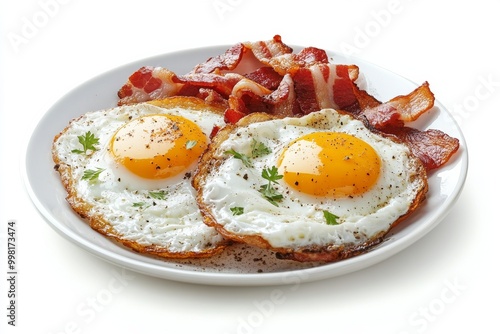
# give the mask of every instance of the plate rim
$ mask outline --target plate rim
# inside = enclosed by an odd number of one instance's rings
[[[383,245],[360,255],[341,261],[310,268],[264,273],[244,273],[206,272],[187,270],[180,268],[163,267],[123,256],[112,252],[97,244],[93,244],[59,221],[47,210],[33,188],[29,177],[28,156],[33,140],[45,121],[49,119],[54,110],[69,97],[85,87],[110,75],[119,73],[139,64],[146,64],[156,62],[163,58],[190,53],[206,54],[208,52],[225,50],[232,45],[218,45],[178,50],[141,59],[112,68],[85,81],[69,90],[51,105],[45,112],[39,120],[25,144],[21,165],[23,179],[25,188],[33,204],[42,217],[58,234],[96,257],[113,264],[146,275],[180,282],[209,285],[230,286],[262,286],[304,283],[344,275],[372,266],[389,258],[407,248],[430,232],[445,218],[460,196],[467,178],[469,160],[467,144],[462,131],[453,116],[437,98],[435,105],[450,118],[460,137],[460,146],[459,150],[452,159],[460,159],[461,164],[455,167],[461,168],[457,184],[447,199],[446,204],[434,211],[430,223],[419,227],[412,233],[394,241],[389,249],[384,249]],[[387,69],[355,56],[346,56],[336,52],[325,49],[331,59],[342,56],[356,64],[364,64],[389,73],[413,85],[418,86],[415,82]],[[290,45],[295,50],[304,46]]]

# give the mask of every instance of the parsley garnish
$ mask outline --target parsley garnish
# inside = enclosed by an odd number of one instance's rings
[[[230,209],[234,216],[238,215],[242,215],[244,212],[244,208],[242,207],[231,207]]]
[[[83,176],[82,175],[82,180],[94,181],[98,179],[99,175],[104,171],[104,168],[98,168],[95,170],[85,170]]]
[[[150,197],[156,199],[161,200],[165,200],[166,198],[166,192],[163,190],[161,190],[157,192],[150,191],[149,194]]]
[[[224,153],[233,155],[234,158],[239,159],[241,160],[246,167],[252,167],[251,159],[254,158],[258,157],[271,153],[271,150],[261,142],[256,141],[258,140],[252,139],[251,148],[251,155],[249,156],[245,154],[241,153],[238,152],[233,149],[225,151]]]
[[[259,192],[272,204],[276,206],[278,206],[278,202],[282,200],[283,196],[277,192],[275,188],[271,187],[270,184],[264,184],[266,185],[261,185]]]
[[[187,150],[194,148],[192,147],[196,146],[197,142],[196,140],[188,140],[185,145],[186,149],[189,149]]]
[[[259,157],[271,153],[271,149],[270,149],[261,142],[256,141],[258,140],[252,139],[251,150],[252,148],[252,158]]]
[[[264,169],[261,174],[263,178],[269,181],[269,183],[278,183],[277,180],[282,179],[284,175],[280,175],[278,172],[278,168],[276,166],[272,166],[271,168]]]
[[[333,214],[326,210],[323,210],[323,213],[326,220],[326,223],[329,225],[337,225],[339,224],[337,220],[339,217]]]
[[[247,156],[247,155],[237,152],[233,149],[223,152],[226,154],[230,154],[233,155],[234,158],[239,159],[241,160],[243,164],[247,167],[251,167],[252,165],[250,161],[250,157]]]
[[[278,183],[278,180],[284,177],[278,173],[278,168],[274,166],[263,170],[261,175],[264,179],[268,180],[268,184],[261,185],[259,192],[273,205],[278,206],[277,202],[283,200],[283,195],[279,194],[276,189],[271,185],[274,183]]]
[[[141,208],[147,204],[144,202],[135,202],[131,205],[134,207],[141,207]]]
[[[99,138],[96,138],[93,133],[92,134],[89,130],[85,135],[78,136],[79,143],[83,146],[83,150],[81,150],[75,149],[71,151],[72,153],[83,154],[87,154],[87,151],[95,151],[98,149],[94,146],[99,143]]]

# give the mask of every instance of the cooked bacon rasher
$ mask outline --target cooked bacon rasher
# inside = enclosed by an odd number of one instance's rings
[[[413,153],[421,159],[428,171],[444,165],[458,149],[459,141],[438,130],[429,130],[423,131],[409,127],[407,123],[415,120],[434,106],[434,96],[426,82],[408,94],[395,97],[388,101],[381,102],[355,84],[359,74],[359,69],[356,65],[332,63],[324,50],[313,47],[307,47],[296,53],[277,35],[271,40],[263,41],[238,43],[227,49],[223,54],[217,55],[200,64],[196,64],[189,73],[179,75],[165,68],[146,66],[139,69],[130,76],[128,81],[118,92],[118,105],[130,104],[156,100],[172,96],[195,96],[203,99],[209,104],[225,108],[225,118],[227,123],[234,123],[243,117],[253,112],[266,112],[277,117],[288,117],[301,116],[327,107],[346,111],[363,120],[375,130],[391,134],[408,144]]]

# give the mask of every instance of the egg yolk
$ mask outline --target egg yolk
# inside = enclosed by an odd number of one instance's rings
[[[156,114],[135,119],[127,123],[117,130],[110,143],[110,151],[115,160],[136,175],[149,179],[165,179],[180,174],[195,162],[207,147],[208,143],[206,135],[202,131],[195,123],[181,116]]]
[[[368,191],[376,182],[379,176],[381,164],[379,156],[373,148],[364,141],[349,134],[330,132],[315,132],[298,138],[289,144],[282,153],[278,161],[278,168],[285,182],[293,188],[304,193],[317,196],[331,196],[337,198],[357,195]]]

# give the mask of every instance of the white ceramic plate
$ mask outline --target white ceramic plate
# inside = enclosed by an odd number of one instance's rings
[[[428,198],[422,208],[390,233],[384,242],[365,254],[338,262],[323,265],[277,260],[273,253],[239,245],[214,258],[201,260],[169,261],[139,254],[123,247],[93,231],[86,222],[73,212],[65,200],[66,194],[58,175],[53,168],[54,164],[51,158],[51,144],[54,136],[66,126],[70,120],[86,112],[115,106],[117,101],[116,91],[126,82],[129,75],[142,66],[149,65],[166,67],[179,74],[187,73],[197,64],[213,56],[223,53],[229,46],[217,46],[167,54],[138,61],[105,73],[81,85],[60,99],[44,116],[36,128],[27,146],[25,165],[25,180],[30,197],[44,218],[57,232],[96,256],[128,269],[149,275],[177,281],[217,285],[272,285],[312,281],[346,274],[378,263],[408,247],[434,228],[446,215],[459,196],[466,178],[468,162],[467,150],[463,135],[451,116],[439,102],[413,125],[421,129],[437,128],[460,140],[462,146],[446,166],[430,174]],[[347,58],[328,52],[336,63],[354,63],[359,65],[365,87],[380,100],[385,101],[395,96],[410,93],[417,85],[393,73],[358,59]],[[301,47],[294,47],[294,52],[298,51]]]

